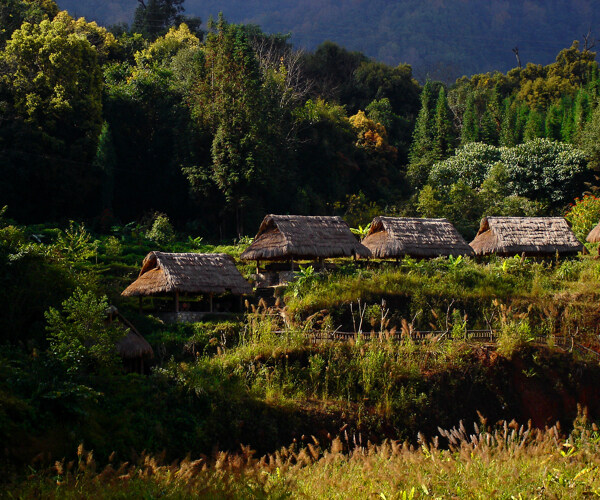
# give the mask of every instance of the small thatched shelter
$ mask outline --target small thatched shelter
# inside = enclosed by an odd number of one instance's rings
[[[127,370],[133,372],[144,373],[144,361],[152,359],[155,355],[151,346],[130,321],[120,314],[116,307],[112,306],[107,309],[108,322],[111,324],[117,323],[125,333],[123,337],[116,343],[116,348],[118,353],[122,359]]]
[[[594,227],[591,231],[586,238],[586,241],[590,243],[600,243],[600,223]]]
[[[379,216],[372,221],[369,232],[362,242],[371,252],[373,257],[381,259],[396,259],[408,256],[419,258],[425,258],[445,256],[473,255],[474,253],[472,249],[449,221],[443,218],[436,219],[387,217]]]
[[[351,256],[370,257],[370,251],[362,245],[352,233],[347,223],[340,216],[308,216],[286,215],[266,215],[253,242],[241,255],[241,260],[299,260],[304,259],[309,260]]]
[[[522,254],[533,256],[547,256],[576,254],[583,251],[584,247],[577,239],[566,220],[562,217],[484,217],[481,222],[479,231],[470,245],[477,255],[497,254],[503,256],[512,256]]]
[[[251,293],[253,289],[238,271],[232,258],[226,254],[169,253],[155,251],[148,254],[142,264],[142,268],[136,281],[122,292],[122,296],[139,296],[137,297],[164,295],[174,295],[176,313],[179,309],[179,294],[183,293],[192,294],[208,294],[211,298],[211,308],[213,295],[229,292],[235,295],[242,295]]]

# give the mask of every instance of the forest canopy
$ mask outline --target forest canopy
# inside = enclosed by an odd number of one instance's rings
[[[0,188],[0,198],[14,218],[27,222],[86,218],[96,228],[143,219],[156,211],[168,214],[179,228],[190,227],[209,237],[240,236],[252,230],[266,213],[341,214],[353,225],[366,224],[371,214],[446,216],[467,234],[475,232],[478,219],[489,211],[500,214],[562,214],[569,202],[591,188],[600,159],[597,147],[599,69],[587,38],[559,51],[554,62],[545,66],[529,63],[504,73],[498,71],[461,78],[451,85],[429,79],[421,87],[408,64],[388,65],[325,40],[312,53],[296,49],[287,35],[265,33],[258,25],[230,23],[222,16],[203,25],[198,18],[187,16],[183,0],[154,0],[138,3],[132,25],[115,25],[108,29],[60,10],[52,0],[11,0],[0,12],[9,22],[0,42],[0,151],[5,182]]]

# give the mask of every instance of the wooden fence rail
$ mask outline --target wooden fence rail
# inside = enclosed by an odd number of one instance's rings
[[[450,340],[454,338],[451,330],[412,331],[408,336],[399,331],[392,334],[388,332],[362,332],[362,333],[338,331],[307,330],[302,333],[312,345],[327,342],[348,341],[361,339],[365,341],[378,340],[404,341],[409,337],[413,342],[418,343],[428,340]],[[550,336],[544,335],[535,337],[531,343],[537,346],[547,346],[552,345],[564,350],[573,351],[593,356],[600,362],[600,352],[578,343],[571,337],[554,335]],[[497,330],[467,330],[465,334],[455,336],[457,340],[463,340],[485,344],[495,344],[498,339]],[[280,334],[290,333],[284,330],[273,332]]]
[[[388,332],[364,332],[358,333],[354,332],[310,330],[303,333],[312,343],[318,343],[332,341],[348,341],[361,339],[366,341],[375,340],[388,340],[401,341],[409,338],[415,342],[418,343],[428,339],[452,339],[453,337],[451,330],[412,331],[409,335],[401,332],[396,332],[392,334]],[[457,336],[457,338],[477,342],[487,342],[494,343],[497,339],[497,335],[496,331],[491,330],[467,330],[464,335]]]

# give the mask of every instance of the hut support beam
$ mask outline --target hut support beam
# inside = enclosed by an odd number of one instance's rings
[[[176,291],[175,294],[175,312],[178,313],[179,311],[179,291]]]
[[[209,298],[209,311],[212,312],[213,312],[213,293],[210,293]]]
[[[257,258],[256,263],[256,273],[259,274],[260,274],[260,262]]]
[[[290,260],[291,266],[291,270],[293,273],[294,269],[294,260],[292,256]]]

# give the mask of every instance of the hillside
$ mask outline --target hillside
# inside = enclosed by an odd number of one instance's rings
[[[274,1],[248,2],[237,0],[186,0],[186,14],[200,16],[204,21],[222,11],[231,22],[257,23],[267,32],[291,33],[294,44],[311,50],[326,40],[331,40],[349,49],[362,51],[369,56],[393,65],[403,62],[413,65],[417,77],[422,80],[428,74],[434,78],[449,80],[461,75],[496,70],[505,71],[517,65],[511,48],[518,47],[522,60],[545,64],[551,62],[558,51],[591,30],[596,33],[600,15],[591,0],[518,1],[510,0],[493,2],[436,0],[385,0],[336,2],[329,0]],[[59,7],[104,24],[130,21],[137,2],[133,0],[114,0],[107,2],[92,0],[59,0]]]

